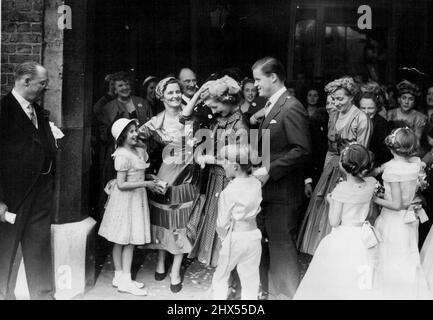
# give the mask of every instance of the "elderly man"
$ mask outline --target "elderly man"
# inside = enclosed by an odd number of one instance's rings
[[[182,88],[183,93],[182,98],[182,105],[183,107],[187,105],[198,89],[197,83],[197,79],[195,74],[191,69],[187,68],[182,68],[179,73],[178,76],[178,80],[180,81]]]
[[[183,93],[182,98],[182,108],[185,108],[198,89],[196,75],[191,69],[187,68],[182,68],[179,73],[178,78],[181,84]],[[195,125],[195,130],[202,128],[208,128],[209,125],[213,118],[212,110],[202,101],[195,105],[192,113],[193,121]]]
[[[55,141],[48,120],[49,113],[36,103],[47,88],[48,82],[47,70],[41,65],[35,62],[25,62],[18,65],[15,70],[15,86],[1,101],[0,120],[0,299],[14,299],[15,278],[14,273],[14,262],[19,244],[21,244],[30,295],[31,299],[53,299],[53,292],[50,235],[51,213],[54,194],[54,167],[56,150]],[[7,211],[16,214],[15,224],[6,221]]]

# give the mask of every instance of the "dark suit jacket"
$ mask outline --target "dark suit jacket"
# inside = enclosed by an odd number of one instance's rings
[[[300,102],[295,97],[290,97],[286,91],[281,96],[272,108],[269,114],[263,121],[259,129],[261,146],[266,142],[261,134],[261,130],[269,129],[270,139],[270,154],[262,154],[262,160],[264,164],[269,163],[268,170],[270,177],[263,189],[263,198],[265,202],[288,204],[299,203],[303,198],[304,189],[303,184],[304,177],[303,170],[304,164],[309,158],[311,151],[311,146],[307,112]]]
[[[390,132],[390,126],[388,122],[384,118],[377,113],[373,118],[373,132],[370,143],[370,150],[374,153],[375,157],[375,166],[379,166],[388,161],[392,159],[392,155],[388,149],[385,144],[385,139]]]
[[[325,159],[328,148],[328,136],[327,138],[329,116],[325,108],[319,107],[314,114],[309,117],[309,126],[311,141],[311,148],[312,146],[310,161],[307,163],[305,163],[305,178],[312,178],[314,187],[317,183],[323,170],[324,164]]]
[[[56,152],[55,141],[51,131],[48,119],[48,111],[35,104],[35,109],[38,121],[38,131],[23,110],[18,102],[10,92],[1,100],[0,123],[0,201],[4,202],[8,207],[10,212],[16,212],[35,183],[40,175],[47,160],[51,160],[54,162]]]

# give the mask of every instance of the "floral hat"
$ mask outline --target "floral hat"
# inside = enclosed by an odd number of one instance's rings
[[[406,80],[403,80],[396,86],[398,91],[398,96],[400,96],[406,93],[408,93],[414,96],[415,97],[419,97],[421,94],[420,90],[418,86]]]
[[[235,96],[241,91],[241,89],[237,81],[232,78],[228,76],[225,76],[221,78],[207,83],[204,85],[207,87],[204,91],[202,95],[202,99],[210,96],[215,97],[222,101],[231,101],[235,100]]]
[[[342,88],[346,89],[353,97],[356,97],[359,93],[360,90],[358,84],[350,77],[343,77],[338,79],[337,79],[329,83],[325,86],[325,92],[328,94],[332,94],[336,92],[338,90]]]

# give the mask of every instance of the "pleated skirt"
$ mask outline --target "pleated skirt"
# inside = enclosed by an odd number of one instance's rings
[[[218,202],[219,196],[222,191],[227,185],[229,181],[226,177],[224,169],[220,166],[216,165],[211,165],[210,167],[208,180],[205,197],[202,197],[200,201],[195,202],[189,223],[188,230],[189,239],[194,244],[188,258],[196,258],[202,263],[206,265],[215,267],[217,265],[221,244],[216,232],[216,223],[218,212]]]

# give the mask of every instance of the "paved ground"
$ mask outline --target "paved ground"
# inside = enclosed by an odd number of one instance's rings
[[[114,275],[114,270],[111,257],[109,254],[104,261],[100,261],[96,268],[99,273],[95,286],[79,299],[90,300],[199,300],[206,299],[206,293],[210,286],[214,269],[204,266],[196,261],[187,267],[185,274],[182,291],[176,294],[170,292],[170,279],[168,276],[164,281],[158,282],[154,280],[154,274],[157,255],[156,251],[136,249],[134,258],[133,275],[136,269],[136,281],[144,282],[150,295],[143,297],[137,297],[130,294],[120,293],[112,287],[111,282]],[[311,259],[309,255],[300,255],[299,260],[301,267],[301,275],[303,276]]]

